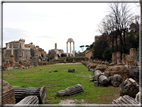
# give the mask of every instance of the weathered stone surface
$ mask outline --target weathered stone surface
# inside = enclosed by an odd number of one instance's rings
[[[90,79],[90,83],[91,82],[95,81],[95,77],[92,77],[92,79]]]
[[[99,86],[99,85],[98,81],[94,81],[94,86]]]
[[[38,70],[43,70],[41,68]]]
[[[24,98],[19,102],[12,107],[14,107],[26,104],[28,106],[33,105],[31,106],[38,107],[39,101],[38,97],[36,96],[28,96]]]
[[[109,66],[114,66],[115,64],[114,63],[110,63]]]
[[[135,100],[138,102],[140,102],[140,98],[141,92],[139,91],[136,95]]]
[[[123,81],[121,75],[115,74],[114,75],[109,77],[109,84],[110,82],[112,86],[118,87]]]
[[[14,69],[19,69],[19,67],[14,67]]]
[[[85,61],[81,61],[81,63],[85,66],[87,66],[87,62]]]
[[[123,65],[113,65],[115,66],[110,66],[104,71],[104,75],[108,77],[110,76],[114,76],[112,75],[117,74],[121,75],[121,76],[123,80],[123,81],[129,77],[129,72],[128,68]]]
[[[95,70],[99,70],[103,72],[108,68],[108,66],[104,64],[100,64],[96,66]]]
[[[130,55],[126,55],[126,65],[130,66],[134,66],[134,58]]]
[[[47,92],[46,87],[44,86],[42,87],[13,87],[14,89],[16,102],[18,103],[20,101],[24,98],[31,95],[32,96],[37,96],[39,100],[39,104],[44,104],[46,100]]]
[[[120,96],[127,95],[128,95],[134,98],[139,91],[139,86],[136,81],[131,78],[128,78],[124,81],[123,82],[120,87]]]
[[[83,87],[79,84],[77,84],[77,85],[69,87],[64,90],[63,90],[56,92],[56,94],[54,95],[59,96],[64,96],[73,95],[79,93],[84,92],[84,91]]]
[[[15,95],[13,87],[7,82],[3,80],[3,85],[2,90],[3,88],[2,93],[2,104],[15,104],[16,103],[15,99]]]
[[[109,65],[109,63],[107,62],[105,62],[105,65]]]
[[[102,60],[101,64],[105,64],[104,60],[103,62]]]
[[[96,82],[97,80],[99,84],[103,86],[108,86],[108,78],[99,70],[95,70],[94,73],[94,79]]]
[[[89,62],[91,63],[87,64],[87,67],[89,67],[89,69],[95,69],[98,64],[94,63]]]
[[[47,72],[51,73],[53,71],[50,70]]]
[[[57,70],[53,70],[53,72],[59,72]]]
[[[75,69],[68,69],[68,72],[72,72],[75,73]]]
[[[117,104],[113,106],[117,106],[120,107],[120,105],[121,103],[121,105],[123,107],[128,107],[127,103],[128,104],[129,104],[134,107],[139,107],[139,103],[136,101],[134,101],[136,100],[128,95],[123,95],[125,96],[120,96],[118,99],[114,100],[113,100],[112,104]],[[124,105],[122,105],[122,104],[126,104]],[[118,103],[119,105],[117,105]]]
[[[10,71],[11,69],[12,68],[7,68],[7,71]]]
[[[22,69],[28,69],[28,67],[22,67]]]
[[[129,70],[129,78],[133,78],[138,84],[139,82],[139,67],[137,66],[132,66]]]
[[[139,55],[138,55],[134,57],[134,64],[137,66],[139,66]]]

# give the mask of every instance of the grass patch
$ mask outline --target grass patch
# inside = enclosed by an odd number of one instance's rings
[[[40,87],[45,86],[47,89],[47,93],[46,104],[57,104],[61,101],[59,100],[72,99],[76,99],[81,100],[79,99],[84,99],[86,103],[91,104],[91,103],[102,104],[111,104],[113,100],[119,97],[119,87],[111,87],[113,86],[105,87],[100,87],[102,86],[96,87],[94,86],[94,82],[91,82],[89,81],[92,74],[93,77],[93,74],[89,71],[88,71],[87,67],[86,67],[81,64],[54,64],[56,65],[51,65],[39,66],[35,68],[23,69],[16,69],[9,71],[3,71],[3,79],[8,82],[9,82],[11,86],[17,86],[24,87],[22,86],[31,87]],[[80,93],[72,96],[58,97],[55,96],[55,93],[58,91],[66,89],[68,87],[73,86],[78,84],[81,84],[84,90],[84,93]],[[75,69],[75,73],[68,73],[68,69],[70,68],[74,68]],[[49,73],[48,70],[54,71],[52,70],[58,70],[58,72],[55,72]],[[42,71],[38,70],[42,67]]]

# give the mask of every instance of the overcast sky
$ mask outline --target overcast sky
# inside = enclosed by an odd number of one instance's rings
[[[15,40],[19,40],[20,38],[25,39],[25,43],[28,44],[32,41],[34,45],[37,45],[44,49],[47,53],[50,49],[55,49],[55,43],[57,43],[57,48],[59,49],[63,49],[65,53],[66,51],[66,43],[68,39],[68,38],[72,38],[75,42],[75,49],[77,52],[82,50],[78,47],[81,45],[89,45],[94,42],[94,37],[101,34],[97,31],[97,26],[105,15],[108,14],[108,4],[106,3],[4,3],[3,6],[3,47],[5,47],[5,43]],[[132,11],[135,11],[136,14],[140,14],[139,10],[140,7],[136,6],[136,4],[133,4],[134,7]],[[67,50],[70,50],[69,46]],[[72,48],[73,50],[73,45]]]

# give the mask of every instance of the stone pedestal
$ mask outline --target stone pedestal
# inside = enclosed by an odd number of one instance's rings
[[[19,62],[21,60],[22,62],[22,56],[19,56]]]
[[[120,63],[121,58],[119,57],[121,57],[121,53],[119,51],[116,53],[117,59],[117,63]]]
[[[14,61],[14,56],[11,56],[10,59],[12,61]]]
[[[122,64],[126,64],[126,60],[124,52],[122,55]]]
[[[112,62],[115,63],[117,59],[116,54],[116,52],[113,52],[112,55]]]
[[[134,58],[136,55],[136,49],[135,48],[131,48],[130,51],[130,55]]]

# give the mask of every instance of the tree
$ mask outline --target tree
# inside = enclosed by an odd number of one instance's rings
[[[131,30],[130,33],[130,35],[126,37],[126,42],[127,48],[126,49],[126,53],[129,53],[129,49],[132,48],[136,48],[136,51],[139,46],[139,36],[138,34],[136,38],[133,30]]]
[[[105,60],[110,61],[112,57],[112,50],[108,47],[107,46],[104,50],[103,54],[102,55],[102,56]]]
[[[82,53],[84,50],[84,45],[81,45],[80,48],[82,49]]]
[[[66,57],[66,54],[62,53],[61,56],[62,57]]]
[[[102,55],[104,52],[104,50],[107,46],[108,48],[108,42],[105,35],[102,35],[99,39],[99,40],[95,42],[94,46],[93,55],[93,59],[98,59],[96,58],[100,59],[103,59]]]
[[[126,48],[125,35],[127,31],[127,29],[130,25],[132,23],[133,19],[132,15],[131,10],[128,5],[127,3],[110,3],[109,5],[110,11],[109,11],[111,19],[114,20],[115,23],[114,23],[116,31],[119,33],[120,42],[121,50],[121,55],[122,53],[123,51],[125,54]],[[123,39],[122,37],[123,34]]]

